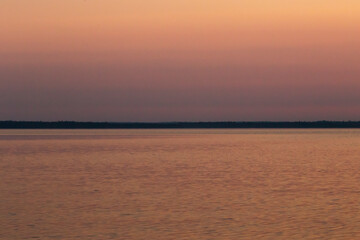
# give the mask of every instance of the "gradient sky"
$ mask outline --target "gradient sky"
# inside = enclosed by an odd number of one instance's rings
[[[143,0],[0,0],[0,120],[58,120],[99,121],[209,121],[230,120],[234,121],[271,120],[360,120],[360,0]]]

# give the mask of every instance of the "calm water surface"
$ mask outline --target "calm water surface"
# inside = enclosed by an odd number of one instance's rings
[[[218,239],[222,240],[255,239],[360,239],[360,130],[0,130],[0,239],[76,239],[181,240],[186,239],[203,240]]]

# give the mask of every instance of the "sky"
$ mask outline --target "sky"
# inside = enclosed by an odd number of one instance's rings
[[[35,120],[50,121],[65,120],[88,121],[154,122],[163,121],[269,121],[360,120],[360,1],[354,0],[133,0],[0,0],[0,120]]]

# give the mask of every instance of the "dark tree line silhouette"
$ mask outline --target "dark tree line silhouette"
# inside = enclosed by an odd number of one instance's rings
[[[360,121],[325,121],[303,122],[300,121],[296,122],[272,122],[266,121],[260,122],[159,122],[157,123],[141,122],[136,123],[132,122],[86,122],[64,121],[51,122],[33,121],[0,121],[0,129],[177,129],[214,128],[212,129],[219,128],[360,128]]]

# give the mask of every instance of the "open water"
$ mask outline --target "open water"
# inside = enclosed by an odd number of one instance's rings
[[[213,130],[0,130],[0,240],[29,239],[108,239],[141,240],[179,240],[304,239],[360,239],[360,130],[251,130]]]

